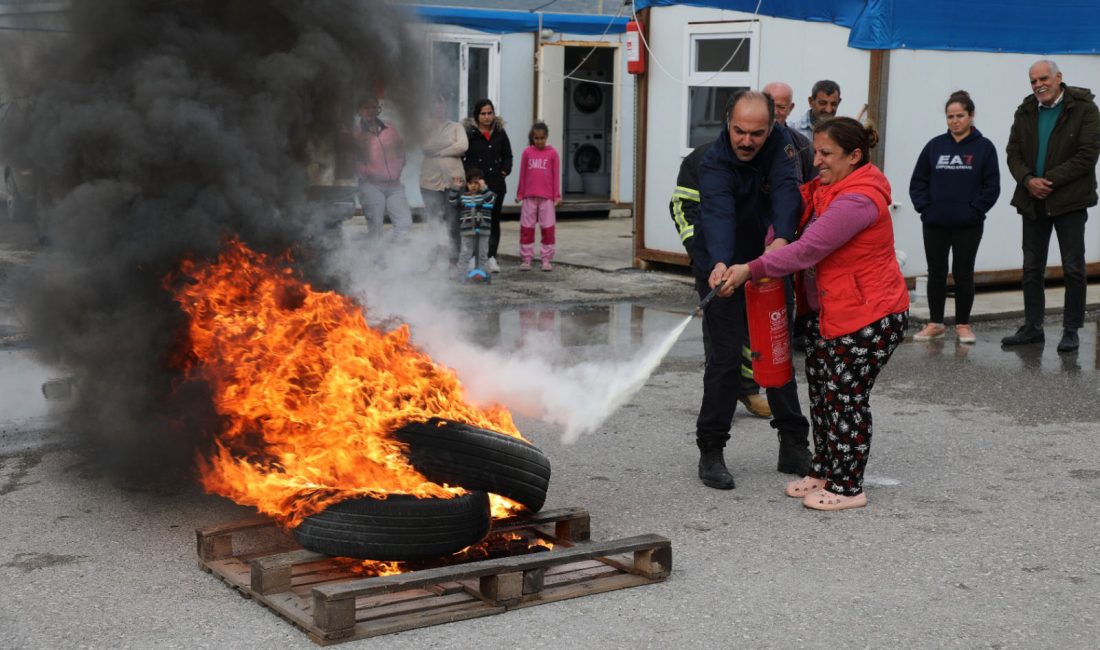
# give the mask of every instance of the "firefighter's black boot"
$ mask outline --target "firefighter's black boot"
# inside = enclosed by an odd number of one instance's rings
[[[704,485],[712,488],[726,490],[735,488],[734,479],[725,465],[722,448],[715,449],[702,449],[699,464],[699,476]]]
[[[779,446],[777,471],[800,476],[805,476],[809,474],[812,458],[812,454],[809,449],[808,434],[804,433],[784,432],[778,432]]]

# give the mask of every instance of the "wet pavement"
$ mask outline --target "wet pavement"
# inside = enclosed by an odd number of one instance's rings
[[[519,645],[530,648],[851,647],[1091,648],[1100,645],[1100,338],[1095,311],[1090,311],[1077,353],[1056,352],[1061,319],[1051,310],[1044,344],[1002,349],[998,340],[1016,330],[1016,319],[976,319],[977,344],[904,342],[884,370],[874,391],[875,442],[868,470],[868,508],[831,514],[808,511],[781,493],[788,476],[775,473],[776,437],[767,422],[738,411],[726,457],[738,483],[732,492],[705,489],[695,476],[694,424],[703,376],[699,320],[693,320],[639,392],[594,431],[567,445],[558,425],[525,414],[516,417],[522,431],[548,454],[555,469],[546,508],[577,506],[590,510],[595,540],[655,532],[673,540],[674,571],[667,582],[347,644],[349,648],[459,648]],[[65,372],[40,363],[25,342],[11,304],[0,293],[0,505],[5,525],[0,528],[0,648],[155,647],[312,648],[305,635],[195,567],[193,530],[245,517],[250,511],[190,486],[124,478],[108,471],[109,463],[49,424],[51,413],[71,402],[46,398],[41,386]],[[508,360],[536,353],[557,366],[635,358],[683,320],[695,302],[687,277],[628,269],[608,270],[564,262],[564,253],[553,273],[519,273],[503,255],[504,270],[487,288],[433,280],[417,290],[433,308],[428,318],[409,310],[414,336],[432,337],[431,318],[446,314],[450,344],[468,340],[496,355],[484,357],[489,376]],[[390,295],[369,294],[376,313],[398,313],[403,284]],[[585,237],[622,223],[585,225]]]

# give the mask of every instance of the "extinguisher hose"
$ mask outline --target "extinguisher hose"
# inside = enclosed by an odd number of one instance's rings
[[[716,296],[718,292],[724,285],[726,281],[723,281],[711,290],[700,302],[695,312],[695,316],[701,316],[709,304]]]

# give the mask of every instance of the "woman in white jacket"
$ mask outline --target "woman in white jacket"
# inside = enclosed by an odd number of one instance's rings
[[[436,96],[433,100],[432,112],[424,129],[424,141],[422,145],[423,159],[421,166],[420,186],[425,208],[425,215],[428,222],[442,223],[446,226],[451,240],[450,258],[455,258],[458,251],[458,219],[447,219],[448,211],[446,192],[456,178],[466,179],[462,158],[469,145],[464,127],[458,122],[446,119],[447,104],[444,96]]]

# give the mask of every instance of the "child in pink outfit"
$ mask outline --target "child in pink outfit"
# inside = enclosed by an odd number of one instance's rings
[[[529,133],[529,145],[522,154],[516,200],[521,202],[520,243],[521,270],[530,270],[534,251],[536,221],[541,229],[541,267],[543,271],[552,271],[551,261],[555,252],[555,207],[561,205],[560,177],[560,159],[555,149],[547,144],[548,128],[545,123],[539,122],[533,125]]]

